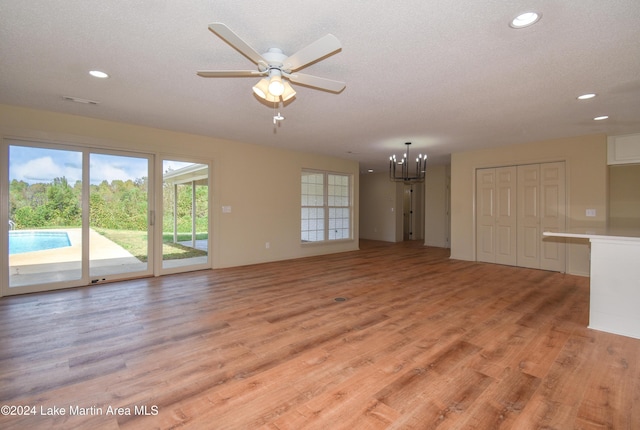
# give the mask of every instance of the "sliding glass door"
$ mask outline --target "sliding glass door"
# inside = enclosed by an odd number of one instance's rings
[[[149,172],[150,162],[149,157],[99,153],[90,153],[89,170],[90,183],[89,198],[89,228],[88,232],[89,252],[89,275],[92,283],[100,282],[118,277],[129,276],[134,273],[141,275],[151,274],[149,257],[153,254],[150,252],[151,224],[149,220],[150,209],[149,200]]]
[[[0,142],[2,157],[0,164],[0,193],[3,201],[0,214],[4,226],[0,228],[0,285],[3,295],[16,294],[95,284],[122,279],[211,268],[210,205],[210,163],[206,161],[155,157],[150,154],[135,153],[69,145],[59,145],[13,140]]]
[[[9,208],[8,227],[8,255],[9,289],[19,289],[40,284],[59,284],[76,283],[82,279],[82,261],[83,239],[82,225],[83,211],[83,155],[81,151],[12,145],[8,147]]]
[[[162,188],[162,268],[164,272],[171,272],[189,270],[208,266],[209,250],[209,170],[208,164],[189,162],[172,159],[163,159],[162,164],[163,177]]]
[[[9,286],[2,294],[15,294],[84,285],[129,277],[148,275],[152,273],[151,198],[151,155],[101,152],[85,148],[15,143],[6,147],[8,158],[8,220],[6,229],[7,269],[8,274],[2,282]]]

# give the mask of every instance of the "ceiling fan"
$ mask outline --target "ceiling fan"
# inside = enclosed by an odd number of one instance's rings
[[[287,81],[336,93],[344,90],[346,83],[297,72],[298,70],[327,56],[341,49],[341,44],[335,36],[328,34],[290,56],[285,55],[279,48],[270,48],[266,53],[260,54],[223,23],[216,22],[209,25],[209,30],[220,37],[258,66],[258,70],[242,70],[198,71],[197,74],[202,77],[263,77],[253,88],[254,93],[270,102],[283,102],[292,98],[296,93]]]

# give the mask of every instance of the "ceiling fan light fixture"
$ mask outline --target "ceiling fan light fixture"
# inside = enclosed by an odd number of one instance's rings
[[[279,96],[275,96],[269,93],[268,93],[265,98],[266,101],[273,103],[278,103],[280,102],[280,98]]]
[[[282,97],[282,101],[284,102],[290,99],[296,95],[296,92],[290,84],[285,80],[283,83],[284,89],[284,90],[281,97]]]
[[[275,69],[270,72],[270,76],[268,88],[269,93],[275,96],[281,96],[284,92],[285,88],[282,80],[280,71]]]
[[[252,88],[254,92],[254,93],[263,99],[267,99],[267,95],[269,94],[269,81],[267,78],[263,78]]]
[[[286,80],[282,81],[283,88],[283,92],[281,96],[274,95],[270,92],[269,88],[270,80],[267,78],[262,78],[257,84],[253,86],[253,92],[259,97],[269,102],[274,102],[286,101],[290,99],[296,95],[296,91],[292,87]]]

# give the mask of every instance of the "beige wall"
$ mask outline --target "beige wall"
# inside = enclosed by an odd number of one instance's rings
[[[360,175],[360,238],[365,239],[392,242],[402,241],[402,217],[399,218],[400,224],[400,228],[398,232],[397,226],[398,218],[397,214],[402,212],[402,200],[399,207],[397,202],[398,186],[395,182],[390,181],[387,173],[368,173]]]
[[[474,210],[475,170],[481,168],[559,161],[566,161],[567,213],[567,228],[602,227],[606,226],[607,192],[607,139],[605,135],[590,135],[517,145],[453,154],[451,170],[451,257],[457,259],[475,261],[475,215]],[[589,263],[588,242],[579,240],[569,241],[567,248],[567,273],[589,276]],[[596,209],[597,217],[586,217],[585,213],[586,209]]]
[[[449,166],[429,166],[426,171],[425,188],[425,228],[424,241],[425,245],[430,246],[446,248],[450,247],[449,240],[450,235],[449,228],[449,224],[450,220],[447,208],[449,196]]]
[[[615,229],[640,229],[640,164],[609,165],[609,214],[608,227]]]
[[[57,113],[0,105],[0,135],[4,139],[13,138],[44,142],[94,146],[103,148],[143,152],[172,157],[196,157],[213,162],[213,213],[212,250],[214,267],[226,267],[353,250],[358,249],[358,201],[359,179],[357,162],[195,135]],[[305,246],[300,244],[300,174],[302,167],[352,174],[354,183],[354,220],[353,241]],[[221,213],[222,205],[233,207],[231,213]],[[270,248],[266,249],[265,242],[270,242]]]

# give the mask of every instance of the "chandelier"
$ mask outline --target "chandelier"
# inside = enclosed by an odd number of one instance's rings
[[[389,173],[390,180],[397,182],[403,182],[407,184],[419,183],[424,182],[425,178],[426,164],[427,156],[421,154],[416,158],[415,167],[415,172],[412,174],[409,164],[409,151],[411,142],[406,142],[406,151],[403,156],[402,159],[398,160],[395,155],[390,156]]]

